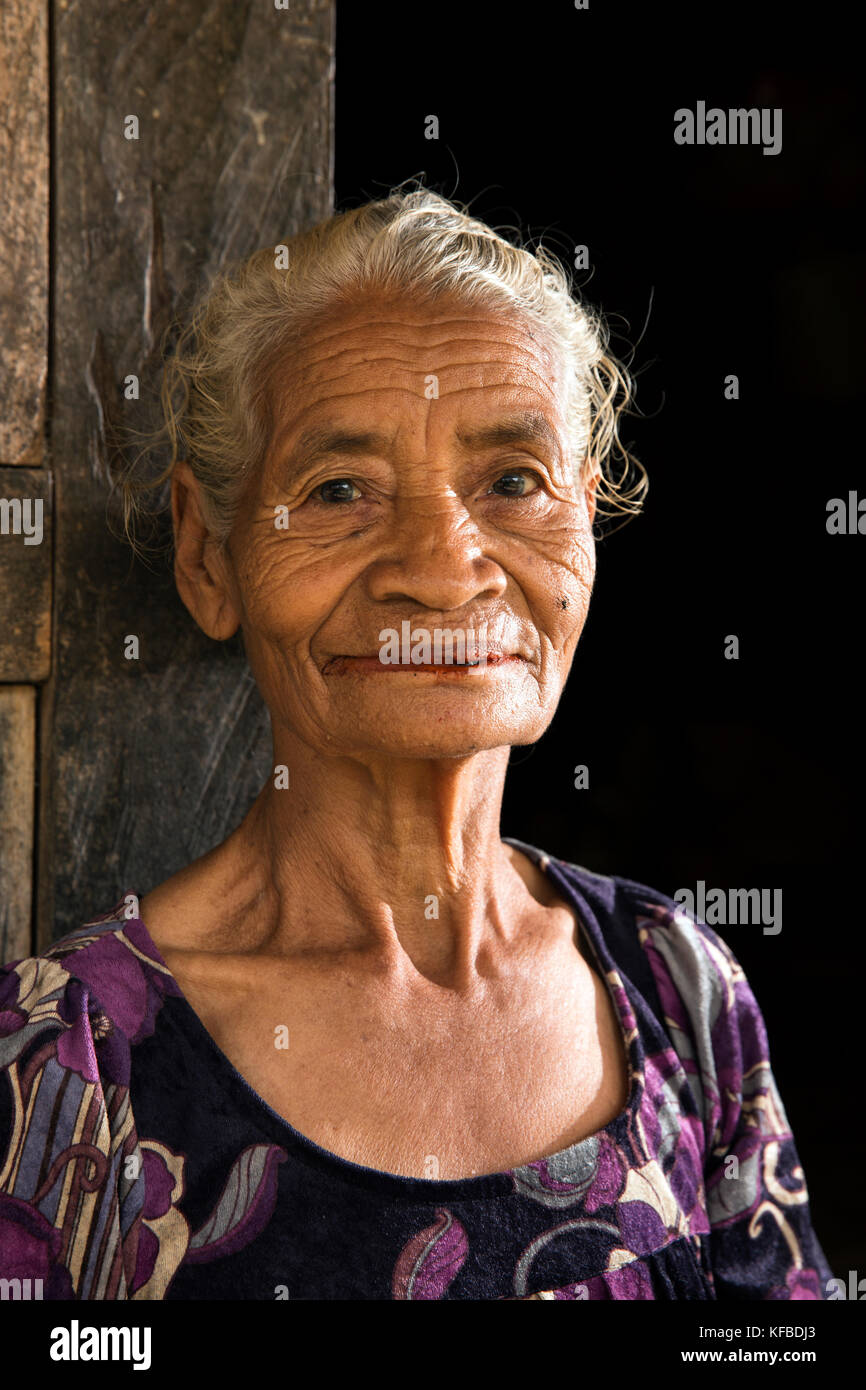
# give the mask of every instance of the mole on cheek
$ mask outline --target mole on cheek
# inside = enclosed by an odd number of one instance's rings
[[[566,609],[568,605],[568,600],[564,597],[560,600],[562,609]]]

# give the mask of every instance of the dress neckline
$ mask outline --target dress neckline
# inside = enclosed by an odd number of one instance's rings
[[[193,1039],[210,1055],[223,1086],[243,1095],[259,1126],[268,1130],[275,1142],[290,1149],[293,1156],[316,1167],[328,1167],[335,1178],[353,1181],[388,1196],[416,1201],[474,1200],[502,1196],[504,1180],[519,1189],[536,1185],[540,1170],[558,1186],[583,1181],[585,1174],[595,1169],[595,1159],[602,1136],[626,1123],[637,1109],[643,1094],[644,1052],[625,976],[611,957],[592,908],[575,881],[576,866],[566,866],[538,848],[509,836],[502,840],[525,854],[554,884],[561,896],[576,910],[585,939],[589,941],[594,966],[613,1003],[629,1073],[628,1095],[623,1109],[601,1129],[555,1153],[498,1172],[450,1179],[417,1178],[355,1163],[314,1142],[273,1109],[237,1069],[206,1028],[159,951],[140,913],[138,894],[125,894],[125,921],[136,922],[148,953],[172,982],[172,995],[178,1000]],[[607,975],[613,969],[623,986],[616,990]]]

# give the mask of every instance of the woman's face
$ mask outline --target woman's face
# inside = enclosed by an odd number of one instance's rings
[[[273,400],[277,422],[265,464],[244,495],[223,563],[230,610],[242,626],[248,659],[278,732],[285,725],[321,753],[354,756],[452,757],[538,739],[553,717],[586,616],[594,576],[593,491],[576,485],[565,431],[563,367],[536,331],[516,317],[441,301],[433,305],[370,297],[311,328],[280,364]],[[486,665],[398,668],[379,659],[389,630],[401,635],[406,621],[413,635],[486,632]],[[448,639],[443,636],[439,662],[447,661]]]

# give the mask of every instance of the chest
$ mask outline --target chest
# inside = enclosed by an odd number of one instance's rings
[[[400,1175],[451,1180],[505,1169],[552,1154],[605,1127],[625,1106],[630,1088],[620,1020],[604,982],[576,952],[566,966],[493,988],[466,1004],[434,997],[396,1000],[355,982],[325,986],[313,979],[273,982],[262,976],[227,993],[215,978],[168,960],[191,1007],[235,1069],[270,1108],[315,1144],[353,1163]]]

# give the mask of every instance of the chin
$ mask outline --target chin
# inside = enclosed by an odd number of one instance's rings
[[[441,758],[464,758],[498,748],[532,744],[541,737],[552,718],[515,721],[511,718],[503,718],[501,710],[484,719],[461,717],[460,712],[432,712],[424,719],[392,716],[388,719],[354,720],[345,732],[345,738],[337,736],[336,741],[347,754],[360,753],[386,758],[432,759]]]

